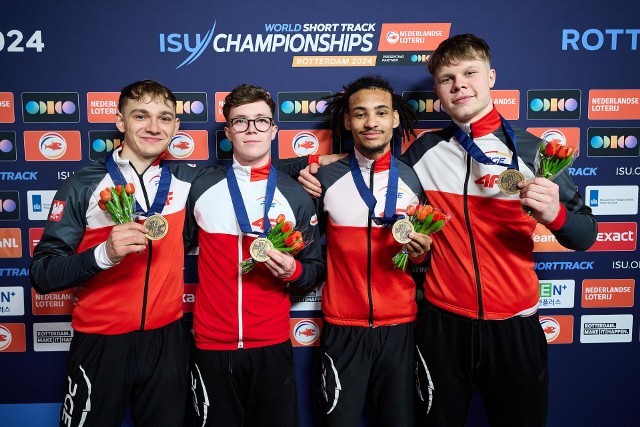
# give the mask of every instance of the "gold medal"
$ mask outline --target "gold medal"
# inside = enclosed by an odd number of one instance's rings
[[[274,246],[272,242],[266,238],[261,237],[254,240],[251,244],[249,250],[251,256],[255,261],[260,262],[266,262],[271,258],[265,253],[269,250],[273,250]]]
[[[158,214],[154,214],[146,218],[144,222],[144,226],[148,229],[147,238],[151,240],[158,240],[162,238],[167,234],[168,230],[168,223],[167,219],[163,216]]]
[[[507,169],[499,175],[497,183],[499,188],[503,193],[512,195],[519,193],[518,183],[525,179],[522,173],[515,169]]]
[[[404,218],[395,222],[392,227],[392,234],[395,240],[400,243],[403,244],[409,243],[411,240],[408,235],[414,231],[413,225],[410,220]]]

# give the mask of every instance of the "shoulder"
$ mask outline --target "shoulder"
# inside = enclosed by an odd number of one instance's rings
[[[213,168],[210,166],[201,166],[191,163],[184,162],[178,161],[167,161],[165,164],[169,167],[173,175],[177,178],[181,180],[189,182],[193,182],[196,178],[204,173],[208,170]]]
[[[338,161],[326,166],[320,167],[316,176],[316,177],[321,183],[325,188],[330,186],[334,182],[338,179],[343,176],[350,171],[350,163],[349,156],[346,156]]]
[[[454,134],[452,124],[444,128],[434,131],[422,133],[408,148],[402,156],[401,159],[410,165],[414,164],[430,150],[440,143],[450,141]]]
[[[298,181],[288,175],[282,173],[278,173],[277,187],[288,199],[304,201],[308,200],[312,201],[311,197],[303,188]]]
[[[533,162],[533,158],[534,159],[539,146],[542,141],[542,139],[535,135],[516,126],[511,125],[514,131],[516,136],[516,149],[518,153],[518,156],[528,162]]]
[[[197,176],[193,179],[190,193],[190,197],[198,199],[197,198],[208,189],[222,181],[226,178],[225,169],[222,167],[208,167],[199,169]]]
[[[403,182],[409,186],[414,193],[422,193],[423,189],[419,179],[414,169],[410,166],[402,161],[398,160],[397,163],[398,167],[399,175]]]

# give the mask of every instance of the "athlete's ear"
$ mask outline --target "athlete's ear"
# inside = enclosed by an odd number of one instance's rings
[[[346,112],[344,115],[344,125],[345,129],[350,131],[351,130],[350,121],[350,117]]]
[[[125,133],[124,118],[121,112],[117,112],[116,115],[115,120],[116,118],[116,126],[118,130],[122,133]]]

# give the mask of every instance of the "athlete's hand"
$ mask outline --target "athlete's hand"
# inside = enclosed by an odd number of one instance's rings
[[[320,183],[314,175],[316,174],[320,166],[316,164],[311,164],[303,169],[300,173],[298,177],[298,181],[303,187],[312,197],[316,198],[320,198],[322,194],[322,189]]]
[[[293,256],[287,253],[276,250],[270,250],[266,252],[270,259],[264,263],[275,278],[286,279],[290,277],[295,273],[296,267],[296,262]]]
[[[109,235],[105,247],[107,256],[111,262],[116,263],[120,262],[126,256],[131,253],[138,252],[142,252],[147,249],[148,240],[145,233],[149,232],[145,226],[136,222],[130,222],[123,224],[114,226]]]
[[[411,232],[408,237],[412,239],[409,243],[408,242],[405,246],[409,254],[409,257],[414,261],[418,261],[424,258],[424,257],[430,250],[432,240],[430,236],[421,233]]]
[[[533,216],[540,224],[547,224],[553,221],[558,215],[560,207],[559,196],[559,186],[546,178],[537,177],[520,183],[519,182],[521,205],[530,207],[533,211]]]
[[[322,194],[321,184],[314,175],[316,174],[320,166],[325,166],[342,159],[348,155],[347,153],[339,153],[341,154],[321,155],[318,157],[319,165],[314,163],[311,164],[301,171],[298,177],[298,181],[309,194],[315,198],[320,198]]]

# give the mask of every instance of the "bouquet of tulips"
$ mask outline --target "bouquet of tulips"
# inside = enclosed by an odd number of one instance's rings
[[[296,255],[310,243],[313,241],[302,232],[294,228],[291,221],[286,221],[285,214],[280,214],[276,219],[276,224],[269,232],[266,237],[273,245],[274,249],[283,252],[289,252],[292,256]],[[242,261],[240,265],[243,274],[249,273],[258,262],[253,258],[249,258]]]
[[[536,176],[545,178],[552,180],[572,164],[575,156],[575,148],[570,146],[564,145],[555,140],[543,141],[539,149],[536,157],[534,166]]]
[[[135,202],[134,198],[135,188],[132,183],[127,183],[125,186],[117,185],[116,187],[106,188],[99,193],[100,199],[98,202],[98,206],[103,210],[107,212],[115,223],[119,225],[128,222],[132,222],[133,218]]]
[[[411,222],[414,232],[428,235],[436,232],[440,230],[450,218],[449,214],[428,204],[421,204],[417,206],[408,205],[406,209],[407,219]],[[394,256],[392,260],[395,266],[403,271],[406,269],[408,258],[408,252],[405,246]]]
[[[573,162],[576,156],[574,147],[561,144],[558,140],[554,139],[550,141],[543,140],[538,150],[534,163],[534,172],[536,177],[541,177],[546,178],[552,181],[557,176],[570,166]],[[529,206],[524,206],[523,210],[531,216],[533,216],[533,211]]]

